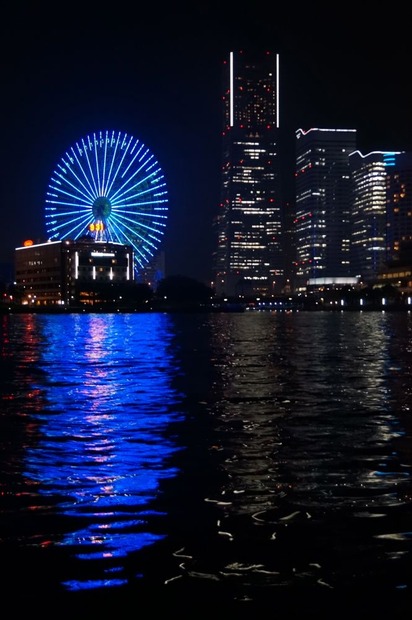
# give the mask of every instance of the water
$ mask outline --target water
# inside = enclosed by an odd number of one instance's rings
[[[43,613],[74,608],[77,617],[104,617],[110,608],[117,617],[148,616],[157,609],[193,618],[212,613],[265,611],[271,617],[335,616],[337,612],[390,617],[406,614],[412,603],[412,317],[408,312],[215,313],[211,314],[131,314],[1,315],[0,514],[1,599]]]

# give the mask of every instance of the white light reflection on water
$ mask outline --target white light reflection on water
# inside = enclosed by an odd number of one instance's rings
[[[398,526],[405,521],[403,510],[411,507],[411,423],[401,414],[411,406],[411,389],[398,391],[397,385],[408,383],[411,358],[403,339],[410,328],[411,320],[407,315],[320,313],[223,315],[210,318],[212,355],[217,368],[212,392],[206,405],[215,422],[211,455],[223,475],[220,491],[206,497],[205,501],[216,508],[216,537],[214,557],[226,557],[220,571],[249,586],[248,594],[253,597],[263,584],[292,587],[299,582],[334,587],[364,579],[362,565],[354,566],[347,558],[356,558],[362,543],[363,562],[382,572],[386,557],[393,557],[391,547],[383,552],[372,535],[393,528],[399,513]],[[183,552],[192,558],[185,571],[193,578],[208,577],[212,544],[198,550],[195,544],[184,547]],[[227,542],[226,556],[217,550]]]

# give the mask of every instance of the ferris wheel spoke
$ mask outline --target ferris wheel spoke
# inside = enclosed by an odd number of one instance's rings
[[[110,191],[115,179],[115,175],[112,179],[113,172],[113,168],[116,161],[118,147],[119,145],[119,140],[120,132],[117,139],[114,138],[114,132],[112,132],[112,137],[110,143],[110,147],[114,147],[110,162],[110,166],[107,179],[106,186],[106,193],[107,195]]]
[[[129,235],[123,231],[119,231],[121,235],[121,239],[117,240],[123,243],[126,243],[132,246],[134,250],[135,261],[137,262],[140,267],[144,267],[144,266],[148,259],[147,254],[141,244],[138,244],[136,240],[133,236]]]
[[[113,222],[113,225],[123,230],[123,234],[126,236],[127,233],[143,241],[147,241],[150,246],[156,247],[150,242],[149,242],[147,238],[140,230],[142,228],[141,224],[137,226],[129,226],[126,222],[122,221],[119,227],[119,222],[116,218]]]
[[[144,161],[140,167],[129,177],[126,177],[126,182],[128,183],[132,182],[135,177],[142,171],[147,172],[158,162],[154,161],[151,166],[148,167],[149,162],[153,159],[153,155],[151,155],[148,159]],[[125,173],[123,173],[121,177],[125,177]]]
[[[95,141],[95,147],[94,151],[95,159],[95,172],[97,184],[97,194],[100,196],[102,192],[102,188],[100,176],[101,175],[99,159],[98,158],[98,150],[96,147],[96,138]]]
[[[128,203],[125,205],[114,205],[113,210],[118,213],[129,214],[136,216],[151,214],[156,210],[160,209],[154,205],[165,203],[168,201],[166,200],[158,200],[154,201],[149,201],[143,202],[141,201],[133,203]],[[135,209],[129,210],[130,207],[137,207],[141,208],[145,206],[153,206],[153,209],[150,209],[150,211],[139,211]]]
[[[147,183],[141,188],[138,189],[140,183],[130,188],[125,191],[114,196],[113,199],[114,204],[117,204],[120,200],[120,202],[129,201],[141,197],[148,193],[152,194],[158,189],[164,186],[164,184],[153,186],[148,186]],[[126,195],[135,190],[135,192],[131,197]]]
[[[102,184],[101,188],[102,194],[104,196],[106,187],[105,188],[106,178],[106,169],[108,154],[107,150],[108,144],[108,140],[107,133],[106,131],[106,136],[104,144],[103,168],[102,173]]]
[[[75,170],[73,170],[70,164],[67,164],[65,169],[59,165],[58,167],[61,172],[59,174],[56,170],[56,175],[58,175],[62,183],[67,185],[71,188],[80,196],[89,197],[87,198],[92,200],[95,198],[95,194],[93,193],[92,188],[87,187]],[[67,175],[67,172],[69,172],[74,176],[74,181],[73,183]]]
[[[117,189],[117,191],[113,193],[113,197],[112,195],[113,200],[117,200],[121,197],[133,190],[133,186],[132,188],[127,188],[130,182],[130,179],[128,179],[120,185]],[[141,171],[143,167],[139,167],[138,172],[140,172]],[[141,182],[143,183],[143,179]]]
[[[163,232],[154,227],[146,225],[141,222],[140,221],[137,225],[131,226],[128,225],[128,222],[135,223],[127,218],[116,218],[115,222],[120,222],[125,229],[132,230],[136,232],[141,231],[141,237],[144,237],[143,233],[146,231],[154,232],[159,234],[163,234]]]
[[[120,147],[118,164],[114,173],[113,180],[108,189],[111,194],[113,200],[114,191],[111,191],[116,188],[119,183],[120,176],[122,167],[124,163],[129,146],[132,139],[131,137],[128,144],[125,148],[125,139]],[[120,153],[123,148],[123,154]],[[120,139],[120,134],[119,137]]]
[[[151,226],[146,225],[139,221],[138,228],[136,226],[136,231],[140,229],[143,231],[160,232],[158,229]],[[125,227],[130,229],[132,230],[134,229],[126,224],[128,220],[123,218],[119,218]]]
[[[83,140],[83,144],[86,162],[87,164],[90,177],[87,174],[87,178],[90,179],[94,192],[93,191],[94,195],[98,195],[98,189],[96,183],[96,181],[90,161],[90,159],[87,148],[86,149],[85,144]]]
[[[78,151],[78,155],[73,148],[71,149],[73,153],[75,160],[78,165],[79,170],[81,173],[81,175],[77,173],[74,169],[70,171],[78,182],[93,199],[96,195],[94,187],[93,187],[86,170],[81,161],[80,158],[83,154],[83,150],[76,144]],[[82,175],[86,183],[83,183],[80,177]]]
[[[121,240],[114,235],[118,242],[125,243],[129,245],[133,248],[134,252],[134,256],[137,268],[142,268],[147,264],[148,260],[153,257],[153,253],[146,248],[131,235],[125,234],[123,231],[121,234]]]
[[[117,218],[123,221],[137,222],[143,225],[145,220],[149,219],[153,220],[151,224],[157,225],[161,225],[161,220],[165,220],[167,219],[166,215],[156,214],[151,210],[147,212],[145,211],[132,211],[118,210],[114,210],[113,215]]]
[[[114,194],[113,198],[116,198],[119,192],[122,192],[128,185],[132,183],[135,177],[142,172],[146,173],[146,177],[143,177],[140,182],[141,183],[145,182],[151,175],[147,175],[147,173],[151,168],[157,164],[157,161],[154,161],[151,166],[147,167],[148,163],[150,162],[154,155],[151,155],[148,159],[143,161],[143,163],[130,175],[125,177],[125,172],[122,173],[122,178],[125,178],[124,184],[119,187],[118,191]],[[142,159],[148,153],[148,148],[139,160],[139,164]],[[152,175],[160,171],[158,168]],[[126,191],[132,191],[130,189]],[[135,183],[132,184],[135,186]]]
[[[70,235],[79,233],[80,235],[86,225],[92,221],[90,217],[86,220],[85,218],[81,218],[77,217],[72,219],[50,227],[50,231],[54,233],[64,230],[64,238],[70,237]],[[56,220],[52,223],[57,224]]]
[[[144,146],[142,143],[139,148],[133,156],[132,160],[129,163],[125,169],[122,173],[122,178],[126,176],[128,179],[127,175],[129,170],[131,169],[131,174],[130,179],[134,177],[138,172],[141,169],[139,168],[133,172],[133,166],[137,158],[139,162],[142,159],[139,156]],[[137,140],[135,144],[132,148],[131,150],[131,154],[133,154],[134,149],[137,145],[139,141]]]
[[[91,203],[93,203],[94,199],[90,200],[80,195],[74,195],[62,189],[55,186],[49,186],[52,190],[59,192],[58,194],[54,194],[53,197],[57,198],[61,195],[72,199],[76,201],[75,203],[66,203],[61,200],[56,200],[57,203],[62,205],[67,204],[79,205],[79,203],[90,207]]]
[[[75,211],[66,211],[56,212],[54,209],[53,214],[51,214],[46,216],[46,217],[50,217],[52,215],[53,218],[59,219],[63,219],[68,222],[67,218],[71,216],[76,215],[78,219],[80,217],[85,217],[89,218],[93,216],[92,215],[91,211],[86,212],[77,210]]]

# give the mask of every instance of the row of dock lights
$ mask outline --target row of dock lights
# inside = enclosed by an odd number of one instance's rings
[[[288,300],[280,301],[270,301],[266,300],[262,301],[257,297],[255,302],[246,308],[249,309],[253,309],[253,307],[260,309],[267,309],[274,308],[289,309],[293,302],[293,298],[289,298]],[[329,306],[337,306],[344,307],[348,305],[344,298],[339,300],[329,301]],[[359,302],[360,308],[368,306],[368,300],[360,297]],[[381,306],[384,307],[389,305],[388,299],[382,296],[381,301]],[[408,295],[406,302],[407,306],[412,306],[412,297]],[[321,297],[315,304],[321,306],[325,303],[325,299]],[[227,303],[229,299],[225,298],[223,302]]]

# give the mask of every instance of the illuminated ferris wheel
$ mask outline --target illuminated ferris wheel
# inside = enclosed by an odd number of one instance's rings
[[[86,235],[97,241],[116,242],[133,246],[136,275],[144,268],[156,254],[166,227],[168,204],[166,183],[161,169],[154,156],[142,142],[124,133],[113,131],[101,131],[89,135],[79,141],[66,152],[59,162],[51,177],[46,198],[45,214],[47,234],[50,240],[71,239],[76,240]]]

